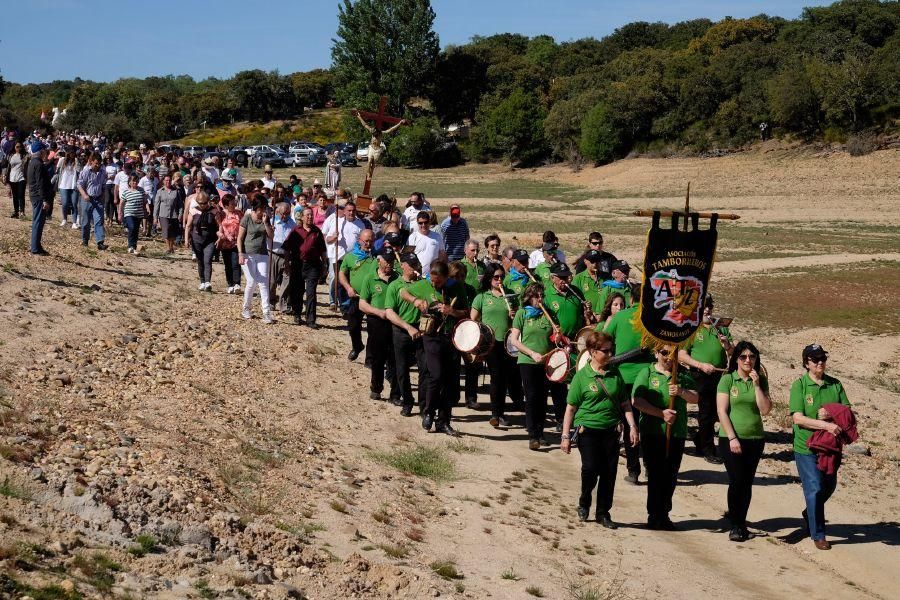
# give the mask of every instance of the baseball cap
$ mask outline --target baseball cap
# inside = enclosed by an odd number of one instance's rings
[[[405,264],[406,264],[415,268],[420,268],[421,264],[416,254],[412,252],[408,252],[400,255],[400,261]]]
[[[612,270],[619,270],[627,274],[630,272],[630,266],[626,261],[622,260],[618,260],[613,262],[610,268]]]
[[[30,148],[30,152],[33,154],[37,154],[39,152],[44,149],[44,147],[43,143],[39,141],[36,141],[31,144]]]
[[[569,267],[566,263],[561,262],[557,262],[550,267],[550,273],[555,276],[560,277],[570,277],[572,273]]]
[[[381,251],[377,255],[382,258],[388,263],[393,264],[396,260],[396,254],[393,249],[389,248],[382,247]]]
[[[400,245],[401,241],[401,237],[399,233],[394,231],[385,234],[384,238],[386,243],[390,244],[391,247],[396,248]]]
[[[237,173],[235,169],[227,169],[221,174],[221,179],[228,181],[233,181],[236,177]]]
[[[808,344],[803,350],[802,355],[802,361],[804,364],[811,358],[828,358],[828,352],[818,343]]]
[[[542,252],[551,253],[558,249],[559,245],[555,242],[544,242],[541,247]]]
[[[589,262],[596,263],[600,262],[603,258],[603,253],[597,250],[592,249],[586,252],[583,258]]]
[[[454,204],[450,206],[449,214],[452,216],[457,216],[461,214],[461,209],[459,205],[458,204]]]
[[[522,249],[518,249],[513,252],[511,256],[511,260],[516,260],[522,264],[527,266],[529,258],[528,253]]]

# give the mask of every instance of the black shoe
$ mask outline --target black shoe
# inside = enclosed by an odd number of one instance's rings
[[[404,417],[410,417],[412,414],[412,407],[408,406],[403,406],[400,411],[400,415]]]
[[[108,249],[110,247],[103,242],[98,242],[97,244],[97,248],[99,251],[103,251]]]
[[[603,513],[597,517],[597,522],[604,527],[608,529],[617,529],[617,525],[611,520],[611,516],[607,513]]]
[[[361,351],[353,350],[348,354],[348,360],[353,361],[355,361],[358,356],[359,356],[360,352]]]
[[[501,427],[509,427],[512,425],[511,424],[508,418],[504,416],[500,416],[498,420]]]
[[[449,424],[440,425],[436,428],[436,432],[441,433],[455,437],[459,435],[457,431]]]
[[[469,398],[467,399],[466,400],[466,408],[473,410],[477,410],[478,408],[478,404],[477,399],[473,398]]]
[[[711,452],[708,452],[703,455],[704,460],[709,463],[714,464],[722,464],[724,460],[716,454]]]
[[[678,527],[674,524],[668,516],[661,518],[659,524],[659,529],[666,531],[677,531]]]
[[[288,308],[281,311],[283,315],[293,315],[294,313],[293,309],[289,308]]]
[[[307,323],[307,326],[309,329],[316,330],[320,327],[315,323]]]
[[[83,241],[82,244],[83,247],[88,247],[88,243],[87,241]]]
[[[741,527],[735,526],[730,530],[729,535],[729,540],[733,542],[742,542],[746,541],[749,537],[749,533],[745,527]]]
[[[299,316],[295,316],[293,320],[294,324],[299,326],[304,324],[304,322]]]
[[[49,255],[49,252],[42,248],[41,248],[34,252],[31,252],[32,255],[39,256],[45,256]]]
[[[662,528],[659,520],[648,516],[647,528],[651,530],[661,530]]]
[[[638,485],[639,472],[629,472],[623,479],[627,482],[631,483],[635,485]]]
[[[432,427],[434,419],[432,415],[426,414],[422,418],[422,426],[425,431],[430,431]]]
[[[10,218],[18,218],[18,213],[14,212],[10,214]]]
[[[383,398],[381,398],[381,394],[380,392],[376,392],[372,391],[374,392],[370,392],[370,399],[379,401]]]
[[[534,438],[529,440],[529,449],[533,451],[536,451],[540,449],[541,445],[541,440],[539,439]]]
[[[395,406],[401,406],[402,402],[402,397],[398,396],[391,395],[389,398],[390,403]]]
[[[588,519],[589,513],[589,509],[581,506],[579,506],[576,508],[579,521],[584,522]]]

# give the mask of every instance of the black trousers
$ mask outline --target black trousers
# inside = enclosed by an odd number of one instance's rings
[[[362,330],[363,314],[359,308],[359,297],[349,299],[349,306],[346,313],[347,323],[353,351],[358,352],[362,352],[365,347],[362,340]]]
[[[477,399],[478,382],[479,378],[483,371],[484,363],[481,361],[470,363],[463,361],[464,381],[464,394],[467,401]]]
[[[548,381],[547,381],[543,364],[518,364],[525,396],[525,413],[526,429],[530,439],[542,439],[546,418]]]
[[[548,381],[550,395],[553,405],[554,417],[561,426],[567,404],[566,401],[568,390],[568,384],[564,382],[553,383]]]
[[[641,471],[640,458],[640,444],[633,447],[629,442],[631,429],[625,417],[623,412],[620,419],[623,424],[623,436],[627,470],[629,474],[639,475]],[[634,417],[634,421],[637,425],[639,421],[638,411],[632,406],[629,399],[628,404]],[[625,390],[628,397],[631,398],[632,384],[625,384]]]
[[[698,400],[698,410],[697,414],[698,428],[693,441],[699,453],[716,455],[715,440],[715,424],[718,420],[716,400],[717,387],[722,374],[716,373],[709,375],[693,368],[691,374],[697,384]]]
[[[423,335],[423,345],[428,374],[425,405],[425,414],[435,416],[435,421],[438,426],[450,424],[452,407],[459,394],[459,374],[460,366],[458,353],[447,336],[442,334]]]
[[[742,451],[740,455],[731,452],[728,438],[719,437],[719,447],[729,479],[727,499],[729,518],[733,527],[743,527],[746,523],[746,517],[752,497],[753,480],[764,448],[764,439],[748,440],[739,439]]]
[[[592,493],[597,487],[597,516],[609,512],[612,505],[617,471],[619,447],[619,431],[615,428],[603,430],[586,428],[580,433],[578,441],[578,449],[581,455],[581,494],[579,500],[579,506],[586,509],[590,509]]]
[[[486,357],[486,361],[490,376],[490,400],[492,417],[498,418],[504,415],[504,407],[508,389],[512,395],[511,386],[513,375],[519,384],[519,396],[517,400],[521,401],[521,379],[514,359],[507,354],[503,342],[497,341]]]
[[[115,200],[114,185],[104,185],[102,196],[105,212],[105,218],[109,221],[114,221],[118,223],[118,208]]]
[[[226,283],[230,288],[241,283],[241,270],[239,262],[239,254],[237,248],[221,249],[221,253],[226,279]]]
[[[668,458],[666,454],[666,435],[648,435],[642,437],[641,442],[648,483],[647,488],[647,511],[649,520],[659,520],[667,517],[672,508],[672,499],[677,483],[677,476],[683,455],[685,439],[672,436]]]
[[[411,408],[414,404],[411,382],[410,371],[413,364],[417,365],[419,377],[418,390],[418,403],[420,410],[424,410],[428,377],[428,372],[422,340],[413,340],[406,331],[396,326],[392,326],[393,347],[395,360],[395,375],[402,398],[402,407]]]
[[[196,262],[201,283],[208,283],[211,281],[212,263],[212,256],[215,249],[215,239],[206,243],[199,243],[192,240],[193,250],[196,256]]]
[[[10,184],[13,206],[13,214],[17,215],[25,213],[25,200],[26,182],[24,179],[18,182],[10,182]]]
[[[302,261],[296,260],[292,262],[299,264],[300,278],[303,282],[302,286],[299,281],[290,287],[291,304],[295,317],[300,315],[301,307],[305,312],[307,325],[316,324],[317,310],[317,298],[316,289],[322,274],[322,262],[318,260],[312,260]]]
[[[368,336],[366,352],[371,361],[371,368],[370,391],[380,393],[384,390],[385,368],[389,363],[393,365],[394,361],[394,356],[392,330],[393,328],[390,322],[373,315],[366,315]],[[396,369],[389,369],[395,375],[389,378],[390,392],[391,397],[399,396],[399,388],[396,379]]]

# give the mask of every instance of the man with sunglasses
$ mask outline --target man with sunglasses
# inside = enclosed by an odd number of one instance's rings
[[[698,428],[693,440],[697,456],[701,456],[710,464],[719,464],[723,462],[716,449],[714,428],[718,418],[716,399],[718,385],[733,347],[732,335],[727,327],[716,328],[712,326],[713,296],[707,293],[703,310],[703,321],[693,338],[679,353],[679,363],[690,367],[692,376],[696,383],[699,396],[697,415]]]
[[[555,233],[551,230],[546,230],[542,236],[542,243],[530,254],[529,259],[528,266],[533,269],[546,260],[544,247],[548,244],[555,244],[554,257],[556,262],[566,262],[565,255],[559,248],[559,240]]]
[[[407,245],[415,247],[414,251],[418,258],[422,267],[423,274],[429,273],[431,263],[437,260],[443,261],[447,260],[446,254],[443,248],[443,241],[440,234],[430,230],[431,220],[431,213],[426,211],[420,211],[416,218],[416,230],[411,233],[407,241]]]
[[[595,259],[598,266],[598,275],[601,281],[611,278],[612,264],[618,260],[614,255],[604,250],[604,243],[602,234],[596,231],[590,233],[588,237],[588,248],[575,262],[575,273],[578,274],[584,271],[589,267],[588,254],[592,252],[600,252],[599,257]]]

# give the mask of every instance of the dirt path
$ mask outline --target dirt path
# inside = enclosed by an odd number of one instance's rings
[[[873,261],[900,261],[900,253],[859,254],[844,253],[838,254],[815,255],[792,257],[755,259],[732,261],[717,261],[715,266],[716,276],[730,275],[751,274],[755,275],[777,269],[827,266],[859,263]]]

